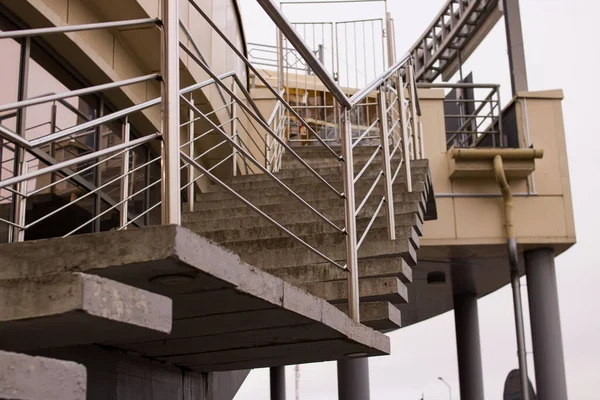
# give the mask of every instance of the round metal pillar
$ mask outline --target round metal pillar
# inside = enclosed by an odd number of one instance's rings
[[[368,358],[358,358],[356,359],[342,360],[337,362],[338,382],[338,400],[370,400],[369,369]]]
[[[534,356],[536,383],[538,398],[546,400],[567,400],[567,392],[558,298],[553,249],[538,249],[530,251],[524,253],[526,271],[532,336],[532,345]]]
[[[271,400],[285,400],[286,398],[285,367],[274,367],[270,368],[270,388]]]
[[[483,379],[481,353],[479,323],[477,298],[476,294],[460,294],[454,296],[454,306],[456,337],[460,387],[460,396],[461,400],[479,400],[484,398]]]

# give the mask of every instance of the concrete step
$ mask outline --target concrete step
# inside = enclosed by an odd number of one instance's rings
[[[280,179],[290,179],[313,176],[315,175],[307,169],[303,167],[303,168],[283,170],[273,174]],[[273,179],[267,174],[260,173],[258,174],[237,176],[230,178],[229,182],[235,183],[240,182],[271,180]],[[342,174],[342,165],[334,167],[315,168],[315,171],[320,175],[327,179],[331,176],[340,175]],[[411,166],[412,173],[425,174],[429,172],[429,166]],[[367,171],[376,170],[381,170],[381,163],[373,162],[367,169]],[[355,166],[355,174],[361,170],[362,166]],[[404,174],[403,170],[400,174]]]
[[[275,184],[268,189],[263,189],[259,190],[255,189],[244,189],[236,190],[236,193],[249,200],[264,195],[265,190],[271,195],[277,194],[282,196],[282,201],[285,201],[284,196],[293,198],[289,191]],[[322,183],[312,183],[310,184],[296,185],[292,188],[293,192],[299,195],[303,198],[306,193],[317,193],[322,194],[328,192],[335,193]],[[206,201],[227,199],[233,196],[220,187],[214,188],[215,192],[202,193],[197,196],[197,201]],[[359,200],[372,188],[373,181],[367,181],[361,180],[355,186],[356,199]],[[413,191],[421,191],[425,192],[427,187],[427,180],[425,176],[420,176],[413,181]],[[406,186],[403,179],[399,178],[393,185],[394,193],[399,192],[406,192]],[[379,183],[378,187],[383,188],[383,178]],[[343,192],[341,186],[337,188],[339,193]]]
[[[239,254],[252,253],[263,251],[269,251],[279,249],[292,249],[296,247],[305,247],[294,238],[284,234],[283,236],[275,238],[252,237],[244,236],[242,240],[237,241],[231,240],[218,243]],[[339,233],[325,233],[317,234],[310,232],[305,235],[300,235],[297,237],[318,249],[324,246],[333,246],[337,245],[343,247],[345,252],[346,239],[346,235]],[[413,246],[417,249],[419,248],[419,236],[414,227],[396,227],[396,241],[409,240]],[[387,241],[388,235],[387,228],[371,228],[362,246],[367,246],[374,241]],[[359,237],[363,234],[359,230]]]
[[[73,362],[43,357],[34,357],[29,355],[0,351],[0,399],[21,400],[85,400],[87,389],[87,376],[86,369],[83,365]],[[46,332],[40,331],[39,336],[44,336]]]
[[[245,229],[239,227],[235,227],[228,229],[224,229],[220,226],[215,230],[208,229],[204,222],[196,222],[194,223],[184,223],[183,226],[190,230],[216,242],[221,243],[233,241],[248,240],[259,238],[264,239],[287,237],[287,233],[277,226],[270,224],[257,227],[253,226]],[[298,236],[304,236],[312,234],[339,233],[336,229],[330,225],[326,224],[320,220],[308,222],[299,222],[285,227]],[[419,235],[422,235],[423,223],[416,212],[408,214],[399,214],[397,219],[395,220],[397,228],[408,227],[414,227]],[[372,229],[387,228],[387,218],[384,216],[378,216],[372,225]],[[371,218],[362,218],[357,220],[357,228],[359,232],[365,229]],[[338,226],[343,226],[345,221],[337,219],[334,223]]]
[[[202,212],[186,213],[184,225],[195,232],[206,232],[219,230],[238,229],[244,229],[269,226],[274,226],[271,222],[256,213],[244,213],[239,217],[232,211],[230,218],[223,217],[222,219],[215,218],[207,220],[202,220]],[[298,205],[296,212],[285,212],[268,215],[280,224],[287,227],[299,223],[322,221],[313,211],[302,205]],[[395,216],[399,218],[405,214],[416,213],[421,221],[423,220],[423,213],[420,203],[413,202],[409,203],[405,202],[397,202],[394,206]],[[343,221],[345,217],[345,212],[341,203],[340,205],[326,210],[320,211],[331,221]],[[365,205],[361,211],[361,215],[370,218],[378,206],[373,202]],[[342,228],[343,224],[339,224],[338,227]]]
[[[280,267],[299,266],[311,264],[317,264],[325,262],[323,258],[304,246],[298,247],[268,250],[260,250],[250,253],[241,253],[240,256],[243,260],[262,269],[267,270],[271,268]],[[403,240],[387,241],[371,241],[362,245],[358,251],[359,258],[365,259],[398,257],[403,258],[409,266],[415,266],[417,261],[415,247],[411,244],[409,240]],[[338,262],[342,265],[345,265],[346,253],[345,245],[325,245],[318,248],[321,253]]]
[[[236,199],[211,202],[198,202],[194,204],[194,212],[184,212],[182,216],[183,221],[203,221],[213,219],[229,219],[233,214],[239,217],[255,215],[257,213]],[[298,210],[297,200],[293,202],[287,201],[282,202],[280,196],[274,195],[266,195],[254,200],[253,203],[269,215],[274,214],[294,212]],[[416,192],[408,193],[399,192],[394,194],[394,202],[419,202],[424,209],[426,203],[422,192]],[[312,200],[309,203],[318,210],[325,210],[337,204],[331,200],[338,198],[333,196],[324,199]],[[379,202],[380,197],[374,196],[366,204],[375,204]]]
[[[128,338],[133,335],[140,336],[170,333],[172,321],[172,302],[169,298],[97,276],[79,273],[62,273],[42,276],[0,281],[0,300],[3,305],[0,309],[0,342],[3,349],[14,351],[28,351],[37,349],[94,343]]]
[[[244,189],[269,189],[280,184],[276,180],[272,179],[267,180],[235,182],[229,184],[230,187],[237,191]],[[311,175],[292,178],[284,178],[279,180],[292,189],[296,187],[304,185],[324,186],[326,185],[315,176]],[[343,191],[343,177],[341,173],[336,174],[321,176],[330,184],[340,191]],[[374,168],[364,173],[358,182],[369,182],[372,184],[381,171],[381,168]],[[420,174],[413,170],[412,175],[413,181],[426,180],[428,176],[424,173]],[[396,182],[405,182],[405,178],[402,172],[397,178]],[[359,172],[355,170],[355,176]]]
[[[359,292],[361,302],[378,301],[382,301],[389,302],[393,304],[404,304],[408,302],[408,292],[406,287],[398,278],[369,278],[359,280]],[[300,285],[301,288],[316,296],[324,299],[334,304],[347,303],[348,299],[348,286],[346,282],[340,281],[323,282],[304,284]]]
[[[295,285],[309,283],[333,281],[347,281],[347,272],[339,268],[327,263],[319,263],[321,264],[305,265],[294,267],[278,267],[265,269],[271,274],[279,277],[285,281]],[[402,258],[394,257],[389,258],[381,258],[369,260],[359,260],[359,278],[368,278],[394,277],[399,279],[406,284],[412,283],[412,269]]]
[[[373,329],[383,333],[394,331],[401,328],[401,312],[396,306],[388,302],[361,302],[360,307],[359,305],[361,323]],[[338,309],[348,315],[348,305],[341,303],[335,305]]]

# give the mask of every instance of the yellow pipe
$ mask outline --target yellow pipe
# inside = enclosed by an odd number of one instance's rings
[[[489,148],[487,149],[477,148],[475,149],[452,149],[451,155],[453,159],[460,160],[490,160],[499,155],[506,160],[529,160],[542,158],[544,153],[542,149],[503,149]]]
[[[516,238],[514,229],[513,198],[511,191],[504,169],[502,156],[496,154],[493,159],[496,180],[500,187],[502,194],[504,203],[505,213],[506,232],[508,239],[512,239]]]

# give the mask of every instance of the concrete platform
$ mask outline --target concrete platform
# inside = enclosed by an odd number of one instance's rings
[[[82,365],[72,362],[58,360],[42,357],[34,357],[22,354],[0,351],[0,399],[21,400],[86,400],[86,368]]]
[[[240,260],[237,255],[183,228],[174,226],[160,226],[141,229],[76,236],[67,238],[0,245],[0,280],[38,276],[75,271],[93,274],[169,297],[173,300],[173,329],[171,334],[156,334],[153,338],[131,336],[126,340],[110,340],[103,342],[117,348],[135,351],[199,371],[233,370],[282,365],[390,354],[389,337],[351,320],[333,305]]]
[[[0,308],[0,345],[3,350],[25,351],[79,344],[88,344],[109,339],[124,340],[131,336],[142,336],[157,333],[170,333],[172,323],[172,302],[169,298],[104,278],[76,272],[37,276],[0,281],[0,300],[4,306]]]

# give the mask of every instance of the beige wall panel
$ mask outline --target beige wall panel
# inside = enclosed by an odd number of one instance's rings
[[[68,17],[69,0],[43,0],[43,4],[44,2],[58,17],[64,21],[67,21]]]
[[[116,73],[123,79],[127,79],[137,77],[144,75],[143,71],[141,71],[135,63],[133,63],[127,52],[119,42],[120,41],[115,41],[114,56],[114,68]],[[132,100],[136,103],[146,100],[146,84],[137,84],[129,86],[129,89],[135,93],[135,99]]]
[[[563,200],[561,196],[553,197],[545,197],[515,198],[514,200],[515,226],[517,237],[547,237],[551,238],[566,237],[567,233],[563,204]]]
[[[541,100],[527,99],[527,105],[529,125],[531,138],[531,142],[535,148],[544,149],[544,157],[536,162],[535,180],[538,193],[542,195],[558,195],[562,194],[562,184],[560,178],[559,151],[557,143],[557,137],[564,135],[562,125],[557,127],[557,122],[555,116],[556,109],[554,107],[554,102],[561,103],[554,100]]]
[[[160,4],[159,0],[137,0],[137,1],[147,14],[151,17],[159,17],[160,13]]]
[[[471,198],[457,198],[454,200],[455,208],[457,234],[458,238],[496,238],[505,237],[504,222],[504,212],[502,198],[487,198],[483,199]]]
[[[451,193],[451,183],[448,178],[449,174],[446,156],[445,129],[444,120],[443,103],[440,99],[435,100],[425,100],[421,102],[423,128],[424,136],[425,153],[430,162],[430,166],[435,193]]]
[[[426,240],[439,239],[452,239],[456,238],[456,229],[454,211],[454,200],[451,198],[438,198],[436,201],[438,220],[426,221],[424,225],[424,230],[422,239]]]
[[[113,66],[114,43],[114,38],[107,30],[93,30],[91,31],[79,32],[78,36],[94,49],[94,50],[109,66]],[[69,0],[68,17],[68,22],[70,25],[97,22],[101,21],[98,15],[96,15],[87,7],[88,3],[84,0]]]

